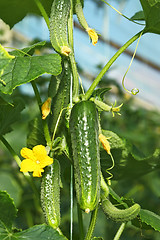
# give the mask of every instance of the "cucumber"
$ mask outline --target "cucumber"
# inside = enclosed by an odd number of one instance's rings
[[[77,200],[79,204],[81,209],[83,209],[87,214],[95,208],[99,201],[100,195],[100,167],[99,144],[98,135],[99,129],[98,114],[94,103],[90,101],[82,101],[74,105],[71,112],[70,121],[69,126],[70,124],[70,130],[72,147],[73,155],[74,171],[75,181],[75,185]]]
[[[41,203],[42,207],[46,220],[47,224],[48,224],[54,228],[57,229],[60,224],[60,166],[58,161],[54,159],[54,160],[53,164],[45,168],[45,171],[42,177],[41,188]]]
[[[50,23],[50,37],[51,43],[54,49],[60,54],[68,56],[71,51],[71,49],[68,42],[68,30],[67,32],[68,21],[71,5],[71,4],[70,0],[54,0],[51,8]]]
[[[131,220],[135,218],[139,213],[140,209],[140,205],[136,203],[132,206],[126,209],[119,209],[112,204],[109,200],[110,199],[106,198],[102,200],[102,208],[105,214],[114,221],[119,222],[126,222]]]
[[[61,76],[61,80],[57,93],[53,99],[52,102],[53,103],[51,109],[52,114],[50,116],[49,122],[51,133],[53,133],[55,129],[56,125],[58,127],[57,132],[59,128],[62,122],[65,112],[63,111],[61,118],[61,119],[57,125],[57,122],[58,119],[62,109],[66,108],[68,106],[70,98],[70,93],[71,75],[71,69],[70,62],[66,59],[64,59],[63,64],[63,71]]]

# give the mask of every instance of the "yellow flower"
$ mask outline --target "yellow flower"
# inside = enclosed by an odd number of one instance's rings
[[[106,137],[102,134],[100,134],[99,137],[100,142],[102,143],[103,147],[107,152],[110,156],[111,154],[110,149],[110,145]]]
[[[98,41],[98,35],[94,29],[89,28],[85,30],[87,31],[87,32],[92,41],[92,43],[95,47],[95,45]]]
[[[43,104],[41,108],[42,112],[42,118],[43,120],[46,119],[47,116],[49,115],[51,106],[51,100],[53,100],[49,97]]]
[[[44,172],[44,170],[43,168],[53,163],[53,159],[48,156],[45,147],[42,145],[38,145],[34,147],[33,148],[32,150],[27,148],[26,147],[21,149],[21,156],[26,159],[22,161],[21,166],[20,172],[33,172],[33,177],[40,177],[43,175],[40,173]]]

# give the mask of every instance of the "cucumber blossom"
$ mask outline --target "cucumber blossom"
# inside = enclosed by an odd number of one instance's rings
[[[47,167],[46,168],[44,173],[42,177],[41,188],[41,203],[44,214],[45,215],[46,221],[49,225],[56,229],[60,224],[60,166],[58,161],[56,160],[54,160],[53,164]]]
[[[70,0],[54,0],[51,8],[50,23],[50,37],[53,48],[59,53],[63,55],[68,56],[71,51],[71,49],[68,42],[68,30],[67,32],[68,21],[71,5],[71,4]]]
[[[99,145],[98,134],[99,130],[98,115],[96,108],[96,106],[93,102],[89,101],[82,101],[74,105],[71,112],[70,121],[70,128],[73,157],[74,168],[75,184],[77,200],[79,204],[81,209],[82,209],[87,213],[91,211],[95,208],[99,201],[100,195],[100,166]]]

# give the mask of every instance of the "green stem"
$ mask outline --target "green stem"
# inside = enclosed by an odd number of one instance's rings
[[[97,76],[92,84],[86,93],[83,98],[84,100],[88,100],[91,96],[94,90],[99,83],[102,78],[104,75],[115,61],[125,50],[127,48],[135,41],[138,39],[141,34],[144,34],[144,30],[141,31],[135,35],[122,46],[114,55],[108,62],[101,71],[98,76]]]
[[[72,52],[69,54],[71,65],[73,77],[73,101],[76,102],[80,99],[78,97],[79,93],[79,81],[77,68],[75,60],[74,53]]]
[[[69,55],[70,60],[71,64],[72,71],[73,77],[73,99],[75,102],[78,98],[79,88],[79,84],[78,73],[75,59],[74,54],[74,47],[73,30],[73,4],[71,0],[71,5],[70,16],[68,22],[68,37],[69,45],[71,46],[72,50],[72,51]]]
[[[104,179],[102,173],[101,174],[101,188],[104,192],[105,197],[108,197],[109,193],[109,188]]]
[[[85,240],[89,240],[93,237],[92,236],[95,226],[97,217],[98,209],[98,205],[92,213],[89,227],[88,231],[86,235]]]
[[[39,0],[34,0],[42,15],[43,16],[48,28],[49,29],[50,29],[50,25],[49,18],[42,4]]]
[[[84,238],[84,229],[83,225],[82,210],[80,208],[78,203],[77,204],[78,221],[79,229],[79,234],[80,240],[83,240]]]
[[[21,166],[21,161],[17,154],[15,152],[6,139],[1,135],[0,134],[0,139],[9,151],[14,159],[15,159],[16,162],[19,167]]]
[[[47,144],[50,148],[52,147],[52,143],[49,131],[48,124],[47,126],[47,122],[46,120],[42,120],[43,128],[44,133]],[[42,117],[41,108],[42,103],[38,89],[34,81],[31,82],[31,83],[36,97],[40,112],[40,113]]]
[[[115,236],[113,240],[119,240],[121,235],[123,232],[125,228],[126,224],[127,223],[122,223]]]

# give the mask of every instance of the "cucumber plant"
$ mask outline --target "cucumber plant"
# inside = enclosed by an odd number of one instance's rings
[[[130,226],[142,221],[160,231],[160,221],[158,217],[143,210],[138,203],[133,203],[130,207],[113,191],[112,180],[116,182],[117,169],[125,168],[124,163],[126,158],[140,162],[139,165],[143,164],[145,157],[139,156],[127,146],[126,142],[111,131],[102,129],[101,112],[106,111],[114,117],[117,112],[119,116],[122,105],[116,106],[116,104],[107,105],[103,97],[111,88],[97,88],[98,84],[117,58],[134,42],[147,32],[159,33],[159,12],[158,3],[152,4],[141,0],[145,19],[147,23],[143,29],[124,44],[106,64],[94,80],[87,91],[83,91],[83,83],[79,84],[79,74],[74,54],[73,15],[77,16],[79,22],[88,34],[94,46],[98,41],[98,33],[90,27],[85,17],[84,10],[85,0],[54,0],[45,1],[35,0],[34,2],[39,9],[45,20],[49,30],[52,49],[56,53],[39,56],[31,55],[36,48],[44,47],[45,42],[37,43],[21,50],[15,50],[8,53],[0,44],[0,91],[8,95],[18,86],[31,81],[40,111],[38,117],[33,122],[29,132],[28,145],[33,147],[32,149],[25,147],[21,149],[21,156],[25,159],[21,161],[3,135],[11,131],[10,125],[19,119],[20,113],[24,107],[22,101],[17,100],[12,101],[0,93],[0,139],[8,149],[17,163],[34,192],[34,203],[35,211],[39,217],[41,213],[40,209],[42,208],[46,224],[42,224],[21,232],[12,228],[8,216],[15,217],[13,201],[0,192],[0,213],[0,217],[2,238],[25,239],[55,239],[62,240],[67,239],[68,233],[67,229],[70,214],[70,240],[77,239],[84,240],[101,239],[94,236],[94,230],[99,213],[107,216],[106,226],[111,223],[110,219],[122,224],[113,240],[119,240],[125,226]],[[45,73],[51,74],[49,85],[43,89],[47,100],[42,103],[44,97],[37,87],[35,79]],[[152,171],[159,154],[159,150],[153,154],[155,163],[151,164],[150,158],[147,158],[146,168]],[[78,218],[74,223],[78,223],[79,231],[77,236],[74,226],[73,221],[75,204],[78,210]],[[29,172],[33,172],[33,177],[38,177],[42,180],[35,183]],[[1,0],[0,8],[4,7],[7,2],[9,8],[8,0]],[[83,223],[88,221],[88,215],[90,220],[88,228],[84,228]],[[27,220],[31,219],[30,212],[25,211]],[[31,1],[27,1],[26,6],[32,9]],[[10,213],[5,211],[10,204],[12,209]],[[120,210],[119,205],[114,205],[112,200],[124,207]],[[69,206],[68,195],[70,195],[70,208]],[[37,186],[41,184],[41,192]],[[39,223],[43,223],[42,216]],[[138,92],[131,91],[133,95]],[[7,23],[11,22],[9,17]],[[149,23],[150,17],[153,20]],[[155,11],[155,16],[151,14]],[[15,178],[21,180],[19,176]],[[147,17],[149,12],[151,16]],[[102,208],[103,212],[98,210]],[[59,189],[63,186],[62,191]],[[5,17],[13,15],[9,14]],[[41,199],[41,207],[39,201]],[[124,85],[124,78],[122,84]]]

